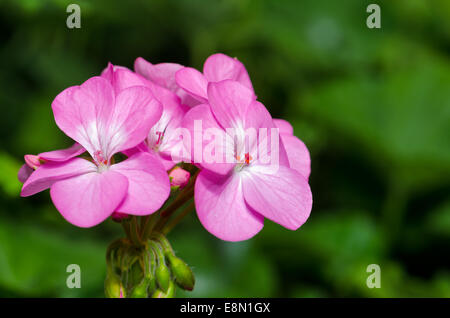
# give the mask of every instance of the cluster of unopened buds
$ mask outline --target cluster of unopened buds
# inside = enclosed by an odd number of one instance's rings
[[[162,234],[154,233],[147,241],[137,245],[127,239],[119,239],[115,241],[108,247],[107,256],[107,276],[105,280],[105,293],[107,297],[114,298],[145,298],[149,297],[156,298],[167,298],[175,296],[176,285],[185,290],[191,291],[194,287],[195,279],[192,271],[186,263],[176,256],[167,239]]]
[[[195,208],[200,221],[209,232],[222,240],[231,241],[247,240],[257,234],[263,227],[265,217],[291,230],[297,230],[308,218],[312,207],[312,196],[308,181],[310,170],[310,155],[304,143],[293,134],[293,128],[287,121],[272,118],[263,104],[258,101],[246,69],[240,61],[222,54],[214,54],[205,61],[203,72],[177,64],[170,63],[152,64],[139,57],[135,62],[134,70],[109,64],[100,76],[95,76],[78,86],[69,87],[56,96],[51,106],[57,126],[75,142],[70,148],[25,156],[25,163],[17,175],[23,184],[21,196],[29,196],[48,189],[55,207],[68,222],[80,227],[93,227],[110,217],[123,226],[126,236],[112,243],[107,252],[107,277],[104,284],[107,297],[173,297],[176,285],[187,290],[193,290],[194,276],[188,266],[174,254],[166,236],[181,219]]]

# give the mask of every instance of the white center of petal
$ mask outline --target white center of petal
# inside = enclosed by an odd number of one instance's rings
[[[157,125],[157,127],[155,126],[151,129],[148,137],[146,141],[149,148],[150,149],[156,152],[159,151],[160,148],[163,143],[164,139],[165,131],[165,127],[162,127],[162,125]]]

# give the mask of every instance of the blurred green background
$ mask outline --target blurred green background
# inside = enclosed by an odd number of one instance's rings
[[[314,199],[313,211],[307,223],[294,233],[266,220],[264,230],[249,242],[223,243],[203,229],[194,213],[185,219],[169,237],[179,256],[193,266],[198,281],[193,293],[178,292],[178,296],[217,297],[450,297],[450,0],[343,1],[299,0],[247,1],[162,0],[128,1],[0,0],[0,143],[0,297],[102,297],[105,272],[104,254],[109,242],[122,235],[121,226],[109,220],[92,229],[79,229],[64,221],[51,202],[48,191],[28,198],[19,198],[20,186],[16,175],[26,153],[34,154],[67,146],[72,142],[55,125],[50,106],[54,97],[66,87],[79,84],[100,72],[108,62],[132,67],[135,58],[141,56],[154,63],[175,62],[199,68],[210,54],[221,52],[237,57],[246,65],[259,98],[269,109],[274,117],[282,117],[293,123],[296,135],[306,142],[312,157],[311,185]],[[73,263],[81,265],[82,289],[67,289],[66,284],[66,266]],[[368,29],[366,7],[373,1],[381,6],[381,29]],[[81,29],[68,29],[66,7],[70,2],[81,5]],[[373,263],[381,266],[381,289],[368,289],[366,267]]]

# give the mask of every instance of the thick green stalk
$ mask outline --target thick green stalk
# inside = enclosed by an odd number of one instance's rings
[[[184,210],[173,219],[164,227],[161,230],[162,234],[167,235],[183,218],[192,211],[194,210],[195,206],[195,202],[193,201],[189,203],[189,204]]]

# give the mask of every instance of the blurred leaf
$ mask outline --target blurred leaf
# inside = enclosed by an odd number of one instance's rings
[[[277,294],[278,288],[277,274],[274,269],[267,256],[255,251],[246,254],[243,258],[241,257],[242,262],[240,268],[235,272],[233,274],[228,285],[228,289],[223,292],[223,297],[273,297]]]
[[[57,128],[53,115],[51,107],[51,98],[47,97],[35,97],[27,112],[17,126],[18,128],[16,140],[18,144],[30,154],[37,154],[43,152],[69,147],[72,143],[70,138]]]
[[[426,225],[429,230],[429,232],[435,235],[441,236],[445,239],[450,239],[450,202],[446,202],[446,203],[439,207],[439,208],[432,212],[427,216]]]
[[[309,93],[305,99],[306,111],[346,136],[346,146],[358,148],[366,152],[367,158],[386,170],[394,176],[400,176],[408,182],[412,182],[417,186],[423,186],[432,182],[443,182],[442,173],[449,175],[450,169],[450,102],[450,64],[431,56],[407,71],[395,73],[379,79],[375,79],[365,76],[359,78],[336,81]]]
[[[20,168],[21,164],[6,153],[0,152],[0,185],[2,188],[9,196],[16,197],[20,194],[21,184],[18,179],[17,175]]]
[[[103,283],[105,275],[105,263],[104,256],[107,245],[81,238],[73,239],[66,238],[60,234],[47,231],[38,228],[32,224],[14,223],[2,217],[0,221],[0,273],[0,286],[23,296],[65,296],[70,297],[87,296],[103,297]],[[78,264],[81,269],[81,289],[69,289],[66,285],[66,279],[71,274],[66,272],[66,267],[71,264]]]

